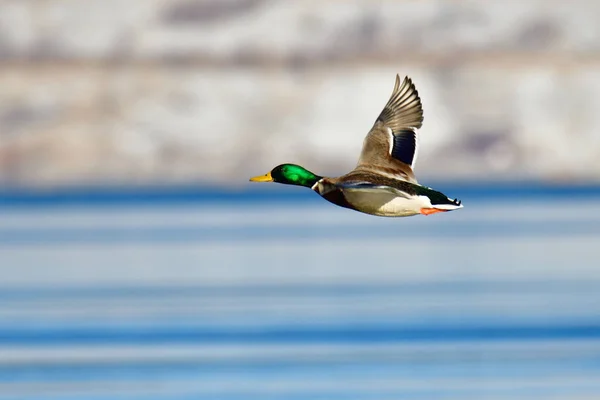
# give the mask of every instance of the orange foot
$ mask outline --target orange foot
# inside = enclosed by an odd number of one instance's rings
[[[449,211],[435,208],[421,208],[420,212],[424,215],[429,215],[441,212]]]

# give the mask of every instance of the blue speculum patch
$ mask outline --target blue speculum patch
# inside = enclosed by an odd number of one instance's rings
[[[412,130],[403,130],[394,135],[394,141],[393,148],[391,154],[392,156],[400,161],[409,165],[412,165],[414,158],[416,146],[416,138],[415,134]]]

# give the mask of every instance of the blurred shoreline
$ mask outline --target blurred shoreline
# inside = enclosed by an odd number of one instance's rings
[[[140,185],[118,186],[82,185],[67,187],[4,187],[0,189],[0,209],[7,207],[86,206],[161,205],[173,206],[189,204],[193,205],[214,204],[219,203],[247,205],[282,203],[325,204],[324,200],[311,191],[302,188],[279,185],[242,185],[236,188],[212,185],[168,185]],[[527,182],[448,182],[434,181],[427,184],[443,192],[467,202],[471,200],[488,202],[508,199],[512,201],[535,200],[547,202],[569,200],[591,200],[600,199],[600,184],[588,183],[551,183],[535,181]]]
[[[129,0],[126,7],[114,0],[50,1],[1,1],[0,7],[0,186],[47,186],[148,183],[180,183],[231,184],[242,170],[263,172],[284,161],[298,163],[330,175],[340,175],[356,162],[364,137],[392,90],[395,74],[412,76],[423,101],[425,120],[420,133],[421,149],[416,171],[420,180],[501,181],[516,178],[542,182],[571,181],[600,183],[600,99],[600,31],[595,15],[600,14],[600,3],[578,0],[569,3],[541,0],[518,2],[354,0],[348,1],[185,0],[163,1]]]

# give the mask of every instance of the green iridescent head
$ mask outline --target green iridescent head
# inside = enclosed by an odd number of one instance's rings
[[[298,165],[292,164],[283,164],[274,168],[267,174],[251,178],[250,181],[257,182],[275,182],[285,184],[295,185],[308,187],[312,187],[316,182],[323,177],[318,176]]]

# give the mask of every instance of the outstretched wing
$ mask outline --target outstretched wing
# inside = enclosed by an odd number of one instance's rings
[[[422,126],[423,116],[422,104],[417,91],[410,78],[405,77],[401,84],[397,74],[394,90],[389,100],[371,130],[365,138],[357,169],[373,171],[399,179],[416,182],[412,168],[415,164],[417,153],[417,130]]]

